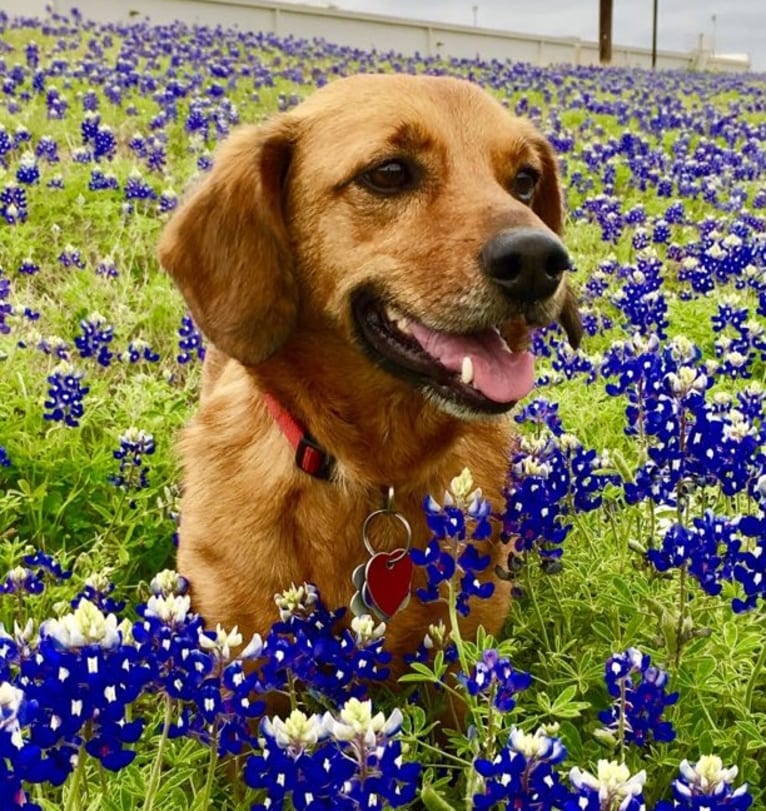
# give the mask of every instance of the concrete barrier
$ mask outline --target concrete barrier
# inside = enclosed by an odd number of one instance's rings
[[[75,5],[86,18],[104,22],[136,20],[144,17],[161,24],[179,20],[190,23],[272,32],[278,35],[309,39],[317,37],[342,45],[377,51],[393,51],[405,54],[438,55],[471,59],[475,58],[523,61],[539,65],[562,63],[585,65],[598,64],[598,43],[578,39],[542,36],[346,11],[338,8],[259,0],[51,0],[46,4],[64,14]],[[750,70],[750,57],[721,57],[698,50],[690,52],[657,51],[657,67],[661,69],[699,69],[729,71]],[[614,45],[612,64],[617,66],[651,67],[651,49]],[[45,13],[46,0],[3,0],[2,8],[12,14],[42,17]]]

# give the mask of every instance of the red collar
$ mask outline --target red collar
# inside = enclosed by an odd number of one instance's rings
[[[311,435],[289,412],[285,410],[274,396],[268,393],[264,393],[263,397],[271,415],[295,451],[295,462],[298,468],[313,477],[326,480],[330,478],[335,464],[335,459],[317,443]]]

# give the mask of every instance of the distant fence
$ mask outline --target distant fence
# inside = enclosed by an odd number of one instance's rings
[[[439,55],[462,58],[475,58],[523,61],[539,65],[562,63],[585,65],[598,64],[598,43],[574,38],[560,38],[525,34],[348,11],[337,8],[255,0],[51,0],[47,4],[62,12],[67,12],[75,5],[86,18],[101,21],[124,21],[145,17],[156,23],[169,23],[175,20],[208,25],[236,26],[243,30],[260,30],[283,36],[310,39],[317,37],[342,45],[381,51],[395,51],[405,54]],[[725,71],[749,70],[750,60],[719,56],[699,49],[689,53],[665,51],[657,52],[657,67],[661,69],[692,68]],[[651,67],[651,49],[613,45],[612,65]],[[13,14],[43,16],[47,0],[1,0],[3,9]]]

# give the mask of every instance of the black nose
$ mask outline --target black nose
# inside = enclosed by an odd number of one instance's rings
[[[542,229],[524,228],[504,231],[485,244],[481,252],[481,259],[485,273],[503,288],[507,295],[518,300],[530,302],[549,297],[555,292],[563,274],[570,266],[570,258],[563,244],[553,233]]]

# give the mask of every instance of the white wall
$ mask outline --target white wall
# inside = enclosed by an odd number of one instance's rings
[[[598,64],[598,45],[577,39],[527,35],[489,29],[419,21],[353,12],[323,7],[254,0],[49,0],[53,7],[65,14],[75,5],[86,18],[102,21],[126,21],[147,16],[153,23],[168,23],[175,20],[209,25],[236,26],[243,30],[260,30],[309,39],[319,37],[338,44],[382,51],[393,50],[404,54],[441,55],[463,58],[508,59],[542,65],[559,63]],[[660,68],[703,67],[714,70],[748,70],[750,63],[696,51],[688,53],[659,51],[657,62]],[[613,49],[613,65],[651,67],[651,50],[615,45]],[[0,8],[12,14],[44,17],[46,0],[0,0]]]

